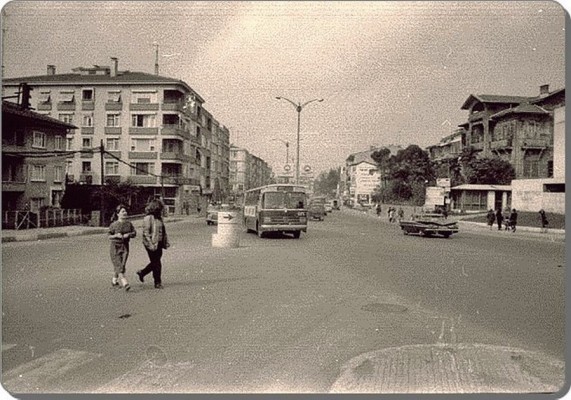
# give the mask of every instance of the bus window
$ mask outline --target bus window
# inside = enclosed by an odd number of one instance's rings
[[[303,209],[305,205],[305,195],[304,193],[294,192],[290,192],[292,193],[288,193],[288,202],[287,206],[288,208],[292,208]]]
[[[285,208],[286,206],[284,197],[285,193],[281,192],[266,192],[263,197],[263,209],[272,209]]]

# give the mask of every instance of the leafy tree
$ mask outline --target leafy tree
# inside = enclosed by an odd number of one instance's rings
[[[314,191],[322,195],[330,195],[332,196],[336,193],[337,187],[340,181],[340,168],[335,169],[331,169],[327,172],[320,173],[314,183]]]
[[[504,184],[509,185],[515,177],[515,171],[512,165],[508,162],[499,158],[481,158],[472,160],[468,163],[465,172],[467,182],[471,184]]]
[[[418,145],[409,145],[406,149],[400,150],[394,158],[390,174],[392,179],[399,180],[403,182],[424,182],[434,180],[434,170],[428,153],[420,148]]]

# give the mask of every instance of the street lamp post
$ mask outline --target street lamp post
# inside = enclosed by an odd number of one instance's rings
[[[289,99],[282,97],[277,96],[276,99],[281,100],[285,100],[292,104],[296,110],[298,114],[297,123],[297,137],[296,142],[297,140],[296,157],[296,184],[299,184],[300,164],[299,166],[300,158],[300,118],[301,112],[305,106],[313,102],[321,102],[325,99],[314,99],[301,104],[301,102],[296,103]]]
[[[289,162],[289,147],[290,143],[288,141],[284,141],[280,139],[272,139],[274,140],[278,140],[285,144],[286,148],[286,166]]]

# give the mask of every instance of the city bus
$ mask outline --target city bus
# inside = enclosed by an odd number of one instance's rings
[[[304,185],[286,184],[272,184],[248,190],[244,193],[244,224],[248,232],[256,232],[259,237],[263,237],[268,232],[273,232],[292,233],[294,238],[299,238],[302,231],[307,233],[307,189]]]

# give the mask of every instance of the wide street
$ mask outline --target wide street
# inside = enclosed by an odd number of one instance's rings
[[[3,307],[2,342],[3,387],[13,392],[150,392],[161,393],[184,392],[287,392],[304,393],[329,392],[348,362],[363,353],[415,345],[459,345],[503,346],[539,354],[558,363],[564,360],[565,243],[521,235],[485,234],[464,230],[448,239],[404,236],[396,224],[346,211],[335,211],[322,222],[310,222],[308,232],[299,239],[275,236],[263,239],[243,232],[239,249],[211,247],[211,236],[218,228],[206,225],[203,219],[190,219],[166,225],[173,245],[163,256],[163,290],[154,289],[150,275],[140,284],[133,273],[147,263],[139,234],[132,242],[127,275],[133,288],[128,292],[110,287],[112,271],[106,235],[79,236],[32,242],[4,243],[2,247],[2,297]],[[410,364],[407,374],[414,376],[416,367]]]

